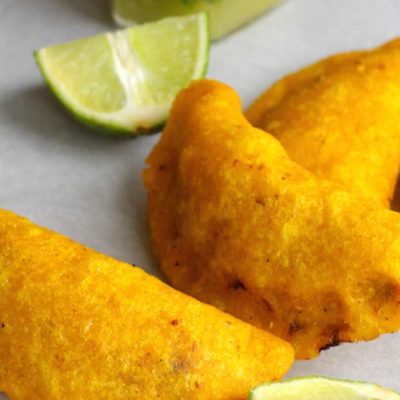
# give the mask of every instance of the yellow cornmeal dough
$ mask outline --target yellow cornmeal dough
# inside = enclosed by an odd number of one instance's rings
[[[389,207],[394,191],[400,163],[400,39],[396,39],[372,51],[362,51],[336,55],[305,68],[280,80],[257,99],[247,112],[247,117],[252,124],[263,129],[280,140],[291,158],[318,176],[332,180],[340,184],[346,189],[363,196],[379,205]]]
[[[175,287],[284,338],[294,345],[298,358],[313,358],[323,349],[339,343],[373,339],[381,334],[398,330],[400,326],[400,215],[367,202],[330,181],[319,179],[291,160],[278,140],[261,130],[252,127],[242,115],[240,101],[236,93],[225,85],[212,81],[199,81],[181,93],[174,104],[170,118],[159,142],[148,158],[149,166],[144,175],[149,199],[149,215],[154,249],[167,276]]]
[[[292,363],[293,351],[290,345],[266,332],[262,331],[174,290],[141,270],[95,252],[58,234],[39,227],[12,213],[0,210],[0,392],[6,392],[11,400],[27,400],[33,398],[43,400],[95,400],[213,399],[240,400],[245,398],[251,387],[264,381],[276,380],[286,372]]]

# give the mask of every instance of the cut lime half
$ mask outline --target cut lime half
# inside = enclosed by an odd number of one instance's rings
[[[209,48],[209,39],[208,18],[206,14],[200,13],[194,15],[170,18],[119,31],[99,35],[45,48],[34,53],[36,61],[47,83],[58,99],[76,118],[90,126],[111,133],[129,135],[152,131],[164,123],[176,94],[193,80],[204,76],[207,68]]]
[[[112,15],[115,22],[121,26],[128,26],[134,23],[140,23],[152,21],[168,16],[186,15],[203,11],[208,13],[210,17],[211,34],[214,39],[221,37],[244,25],[274,6],[280,3],[283,0],[112,0]]]
[[[252,390],[249,396],[249,400],[400,400],[400,394],[373,384],[358,382],[339,380],[321,377],[306,377],[280,382],[261,385]]]

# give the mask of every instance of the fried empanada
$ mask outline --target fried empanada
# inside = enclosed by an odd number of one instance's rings
[[[389,207],[393,196],[400,164],[400,38],[371,51],[361,51],[336,55],[328,58],[281,79],[256,100],[247,112],[248,121],[279,139],[291,158],[318,176],[332,180],[340,184],[346,189],[363,196],[379,205]]]
[[[291,160],[278,140],[261,130],[252,127],[242,114],[239,97],[231,88],[214,81],[198,81],[178,96],[163,135],[147,160],[149,166],[144,175],[149,201],[149,216],[154,250],[169,280],[175,287],[284,338],[294,345],[298,358],[313,358],[320,350],[339,343],[373,339],[384,333],[400,329],[400,215],[346,191],[339,185],[317,177]]]
[[[12,213],[0,210],[0,391],[8,394],[11,400],[39,399],[44,400],[77,400],[106,399],[125,400],[214,399],[243,400],[252,386],[266,380],[276,380],[286,372],[292,363],[293,351],[290,345],[272,335],[176,291],[139,269],[100,254],[51,231],[42,228]]]

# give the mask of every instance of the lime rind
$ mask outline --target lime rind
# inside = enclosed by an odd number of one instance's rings
[[[118,13],[117,13],[115,9],[113,7],[112,12],[112,18],[116,25],[120,27],[124,27],[135,26],[136,24],[134,21],[127,19],[123,17]]]
[[[286,380],[282,382],[275,382],[262,384],[252,389],[249,394],[248,400],[274,400],[273,390],[276,388],[282,388],[294,390],[297,388],[303,391],[304,395],[303,399],[308,400],[312,399],[309,395],[312,391],[312,385],[321,384],[327,384],[332,386],[333,394],[335,389],[347,389],[358,395],[354,400],[400,400],[400,394],[390,389],[384,388],[378,385],[366,382],[329,378],[321,376],[305,376],[307,377],[294,378]],[[296,399],[301,400],[302,398],[301,393],[297,392]],[[345,399],[352,400],[349,396]],[[309,385],[309,389],[305,387]],[[270,395],[266,393],[270,391]]]
[[[177,93],[169,93],[168,100],[161,104],[137,104],[135,98],[131,93],[132,82],[129,82],[130,76],[121,66],[117,65],[120,60],[119,56],[113,56],[116,72],[125,91],[126,99],[125,106],[115,112],[96,112],[82,105],[62,87],[61,83],[52,79],[52,72],[46,58],[46,49],[34,52],[34,58],[45,81],[56,97],[65,107],[73,117],[91,128],[101,132],[117,135],[126,135],[150,133],[160,130],[168,115],[173,99]],[[191,16],[167,18],[163,20],[149,24],[154,26],[160,22],[167,24],[173,24],[180,21],[190,19],[198,24],[196,33],[198,46],[194,63],[192,76],[177,89],[182,89],[188,85],[191,80],[198,79],[204,76],[207,70],[210,40],[209,31],[209,20],[206,13],[202,13]],[[136,28],[134,27],[112,33],[106,34],[113,53],[117,43],[128,43],[128,32]],[[140,59],[134,59],[136,70],[140,71]],[[128,57],[134,57],[134,49],[129,49],[131,53]],[[177,57],[179,55],[171,55]]]

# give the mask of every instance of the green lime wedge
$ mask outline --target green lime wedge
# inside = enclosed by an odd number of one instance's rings
[[[133,135],[153,131],[165,122],[176,94],[193,80],[204,76],[207,68],[209,49],[209,37],[208,18],[205,12],[189,16],[169,18],[112,33],[107,33],[45,48],[35,52],[35,58],[45,80],[58,99],[77,119],[92,127],[97,128],[108,133]]]
[[[306,377],[275,383],[265,384],[258,386],[252,390],[249,396],[249,400],[400,400],[400,394],[373,384],[357,382],[338,380],[321,377]]]

